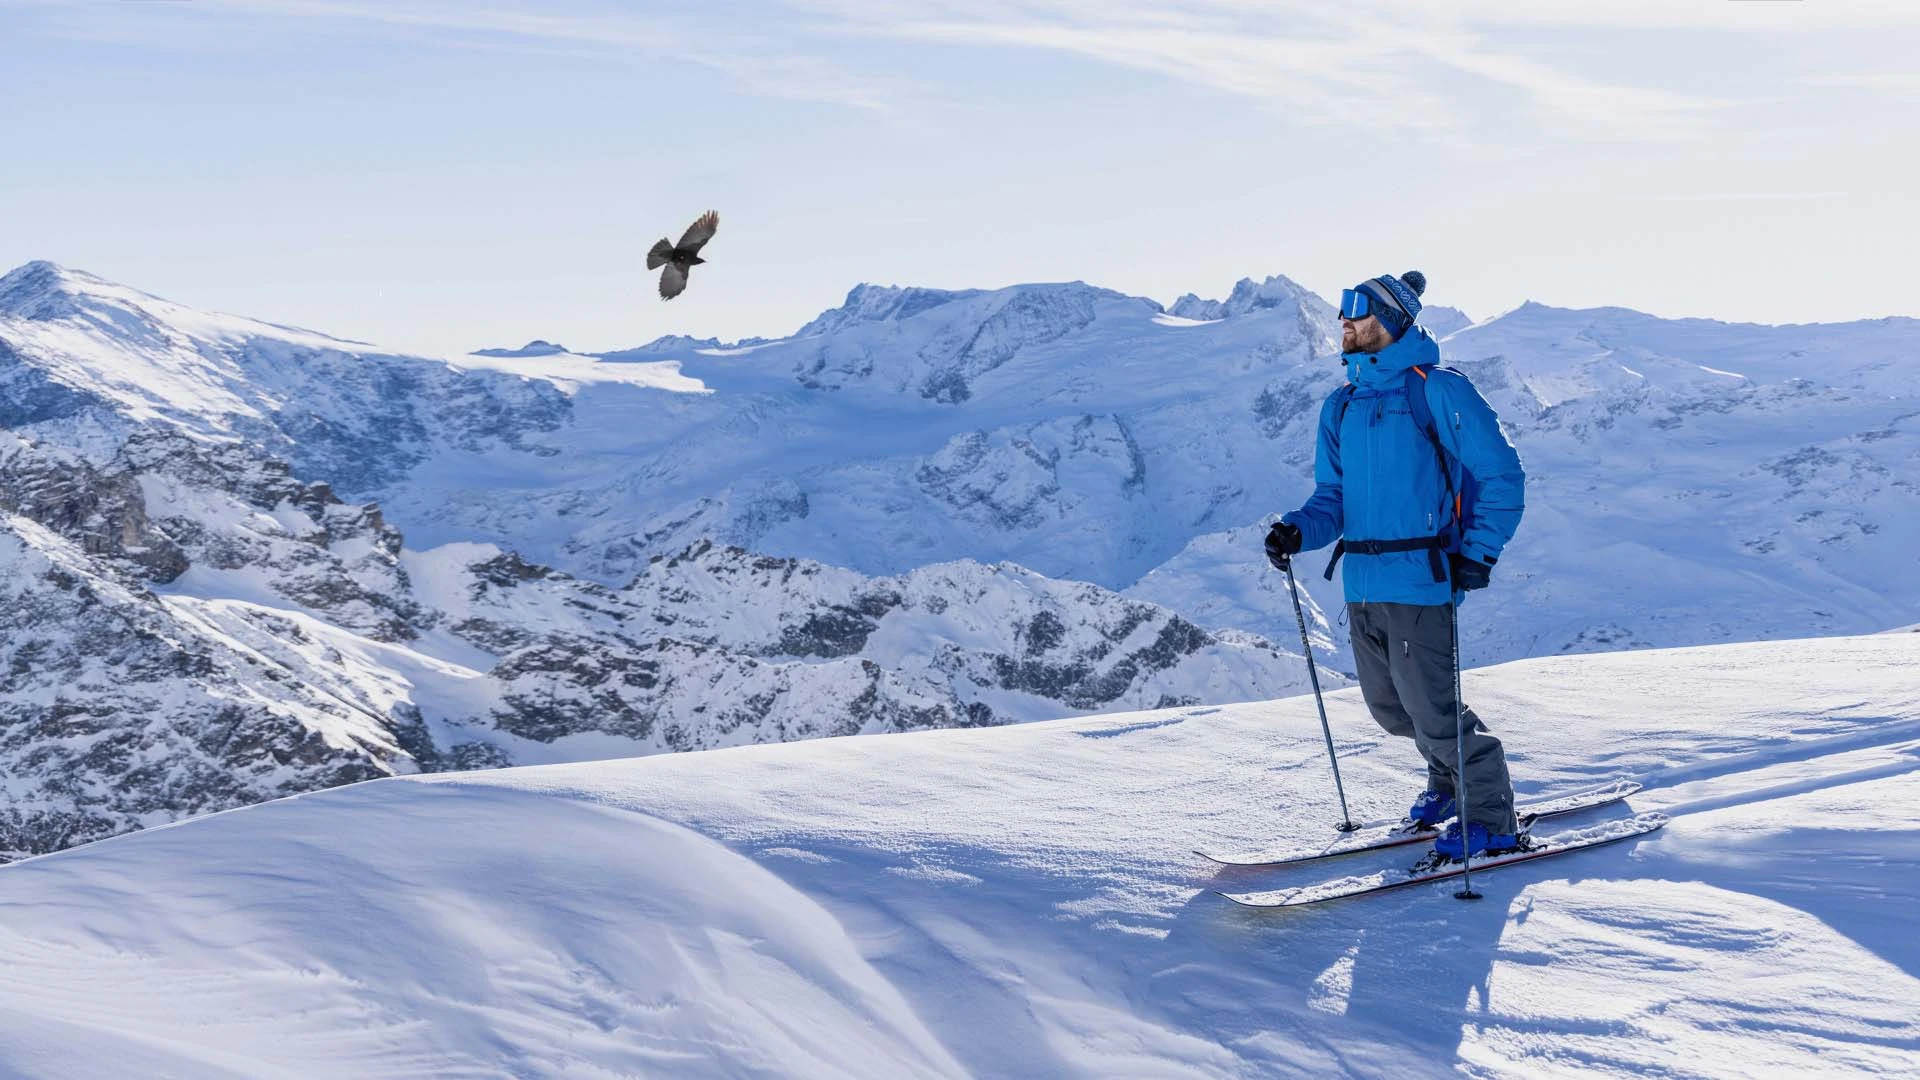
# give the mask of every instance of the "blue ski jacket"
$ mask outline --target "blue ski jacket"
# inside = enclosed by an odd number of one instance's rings
[[[1281,518],[1301,530],[1304,550],[1319,549],[1335,542],[1415,540],[1439,535],[1454,528],[1456,510],[1432,444],[1416,422],[1407,398],[1407,368],[1439,363],[1438,343],[1425,328],[1416,326],[1378,354],[1349,353],[1342,356],[1353,392],[1342,409],[1343,392],[1335,391],[1322,406],[1318,431],[1314,492],[1302,507]],[[1464,466],[1478,486],[1466,530],[1451,548],[1474,560],[1493,565],[1517,528],[1524,508],[1524,472],[1517,453],[1502,431],[1493,409],[1463,375],[1434,367],[1419,384],[1424,389],[1437,436],[1451,459],[1456,491],[1464,483],[1456,471]],[[1350,549],[1341,560],[1346,601],[1436,605],[1459,599],[1447,581],[1435,582],[1428,550],[1369,553]]]

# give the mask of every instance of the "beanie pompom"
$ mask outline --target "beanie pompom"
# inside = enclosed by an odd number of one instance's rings
[[[1426,276],[1418,270],[1409,270],[1401,275],[1401,280],[1418,296],[1423,295],[1427,282]]]

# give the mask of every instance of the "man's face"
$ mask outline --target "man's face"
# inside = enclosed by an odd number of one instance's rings
[[[1392,343],[1392,339],[1376,316],[1370,314],[1359,320],[1342,319],[1342,352],[1351,352],[1377,353]]]

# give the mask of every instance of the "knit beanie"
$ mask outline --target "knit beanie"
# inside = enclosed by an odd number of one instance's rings
[[[1399,276],[1384,275],[1368,280],[1355,287],[1355,291],[1367,293],[1373,300],[1372,311],[1395,340],[1399,340],[1412,325],[1422,306],[1420,298],[1427,284],[1425,275],[1418,270],[1410,270]]]

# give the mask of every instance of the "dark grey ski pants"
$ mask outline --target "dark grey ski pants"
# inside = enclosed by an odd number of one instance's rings
[[[1374,719],[1388,734],[1412,738],[1428,766],[1428,786],[1435,791],[1455,792],[1456,730],[1452,627],[1448,605],[1411,605],[1395,603],[1353,603],[1348,605],[1353,651],[1363,697]],[[1469,709],[1464,712],[1466,754],[1467,818],[1497,833],[1517,833],[1513,791],[1502,745]]]

